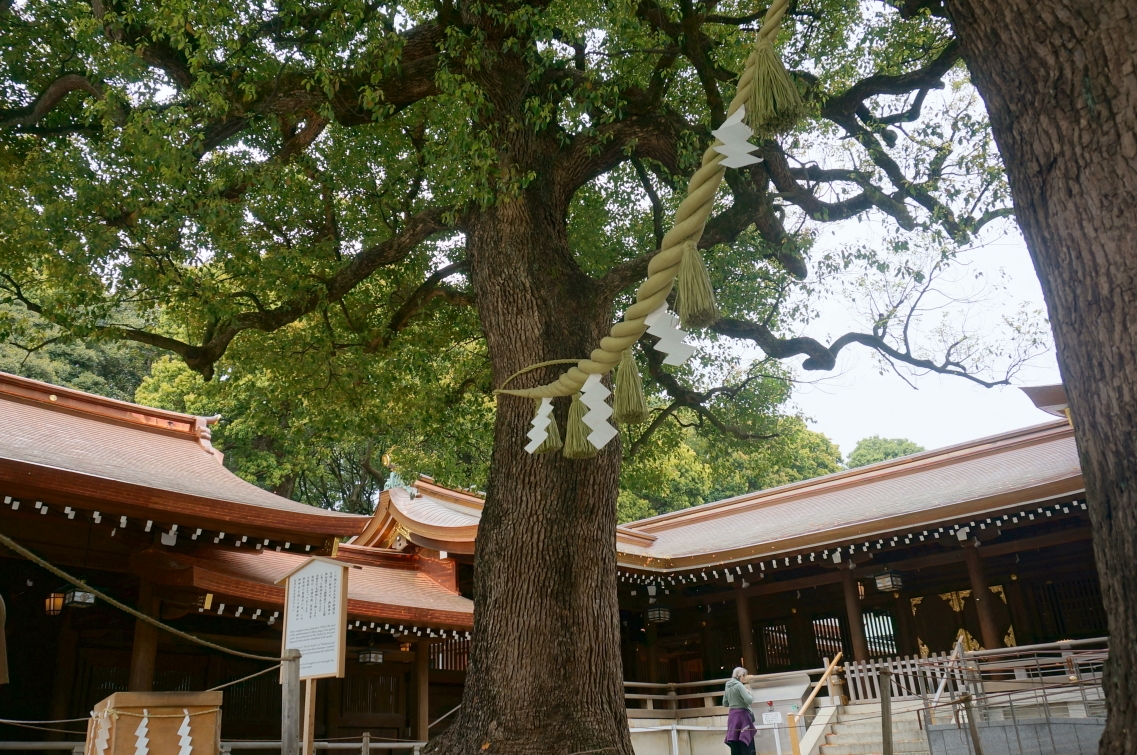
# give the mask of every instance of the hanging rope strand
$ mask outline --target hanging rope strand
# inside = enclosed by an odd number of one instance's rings
[[[162,630],[199,645],[235,656],[256,660],[280,662],[282,658],[257,655],[231,649],[202,639],[164,624],[158,620],[116,600],[65,572],[19,544],[0,532],[0,542],[15,552],[42,567],[58,577],[83,590],[92,593],[107,603],[133,616]]]

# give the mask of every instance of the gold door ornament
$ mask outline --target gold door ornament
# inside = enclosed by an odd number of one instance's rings
[[[958,613],[961,612],[966,604],[966,600],[972,593],[971,589],[962,591],[954,591],[938,595],[940,598],[949,602],[954,612]]]

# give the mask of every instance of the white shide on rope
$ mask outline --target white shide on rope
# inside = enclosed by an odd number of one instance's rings
[[[533,454],[544,442],[548,436],[548,427],[551,422],[551,414],[553,407],[550,398],[542,398],[532,421],[531,428],[527,435],[530,441],[524,448],[528,453]]]
[[[748,141],[754,132],[744,122],[746,110],[743,104],[717,129],[711,132],[723,144],[714,146],[715,151],[727,157],[719,164],[728,168],[741,168],[764,160],[750,153],[759,148]]]
[[[106,755],[109,743],[110,723],[108,716],[105,711],[98,717],[97,732],[94,743],[96,755]],[[91,716],[95,716],[94,710]]]
[[[648,333],[660,339],[654,346],[655,350],[666,355],[663,364],[678,366],[686,362],[695,352],[695,347],[684,342],[687,333],[678,327],[679,319],[674,313],[670,312],[666,302],[645,318]]]
[[[136,740],[134,755],[148,755],[148,746],[149,742],[148,733],[148,710],[144,709],[142,718],[135,732]]]
[[[590,374],[581,389],[581,402],[590,410],[583,416],[582,420],[592,431],[588,436],[588,441],[597,449],[602,448],[618,434],[617,430],[607,421],[613,414],[613,408],[607,403],[607,399],[612,393],[602,382],[602,376],[598,374]]]
[[[184,717],[178,730],[179,740],[179,748],[178,755],[191,755],[193,750],[190,723],[190,717],[188,709],[183,709]]]

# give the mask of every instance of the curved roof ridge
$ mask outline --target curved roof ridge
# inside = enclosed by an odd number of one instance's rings
[[[1034,443],[1074,432],[1067,421],[1061,420],[1034,425],[872,464],[748,493],[627,523],[622,527],[644,534],[685,524],[689,520],[697,520],[712,514],[721,515],[726,510],[745,510],[825,489],[869,483],[881,479],[951,463],[970,457],[979,456],[1025,443]]]

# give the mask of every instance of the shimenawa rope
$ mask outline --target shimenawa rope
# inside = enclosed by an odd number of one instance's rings
[[[495,393],[532,398],[552,398],[575,395],[582,387],[590,374],[607,374],[621,359],[624,351],[631,348],[648,329],[644,319],[665,303],[673,288],[688,249],[697,247],[725,172],[721,164],[727,157],[714,149],[723,143],[717,139],[703,154],[701,166],[690,179],[686,196],[678,208],[672,228],[665,234],[660,250],[649,262],[647,278],[638,289],[635,303],[625,311],[623,321],[616,324],[586,360],[554,360],[527,367],[512,376]],[[774,0],[766,14],[728,110],[728,117],[745,105],[748,120],[756,132],[770,134],[785,129],[800,117],[803,106],[795,85],[772,48],[790,0]],[[567,362],[576,362],[552,383],[531,388],[511,389],[505,386],[516,376],[537,368]]]

